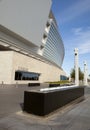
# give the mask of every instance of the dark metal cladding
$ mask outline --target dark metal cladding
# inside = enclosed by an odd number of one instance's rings
[[[70,88],[61,90],[47,91],[43,92],[37,91],[25,91],[24,94],[24,111],[26,111],[26,112],[41,116],[42,116],[46,115],[63,106],[80,97],[84,96],[84,87],[78,87],[74,88]]]

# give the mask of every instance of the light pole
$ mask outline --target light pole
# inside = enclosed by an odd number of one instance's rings
[[[85,60],[84,62],[84,85],[88,85],[87,80],[87,64]]]
[[[79,83],[79,73],[78,60],[78,48],[76,48],[74,49],[75,59],[75,83],[78,87]]]

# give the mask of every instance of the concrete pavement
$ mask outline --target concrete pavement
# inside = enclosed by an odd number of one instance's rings
[[[85,100],[76,104],[75,103],[67,105],[67,106],[62,109],[58,109],[58,110],[52,113],[47,116],[43,117],[36,116],[31,114],[28,114],[22,111],[23,95],[24,90],[30,89],[32,88],[24,87],[8,87],[6,88],[0,88],[0,130],[90,130],[90,88],[86,88],[85,91]]]

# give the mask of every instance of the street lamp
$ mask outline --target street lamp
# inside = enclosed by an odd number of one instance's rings
[[[75,83],[78,87],[79,83],[79,73],[78,60],[78,48],[76,48],[74,49],[75,61]]]

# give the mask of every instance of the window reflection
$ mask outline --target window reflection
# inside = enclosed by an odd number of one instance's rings
[[[67,80],[67,77],[63,75],[60,75],[60,80]]]
[[[31,72],[20,71],[16,71],[15,74],[15,80],[39,80],[39,78],[40,74],[39,73]]]

